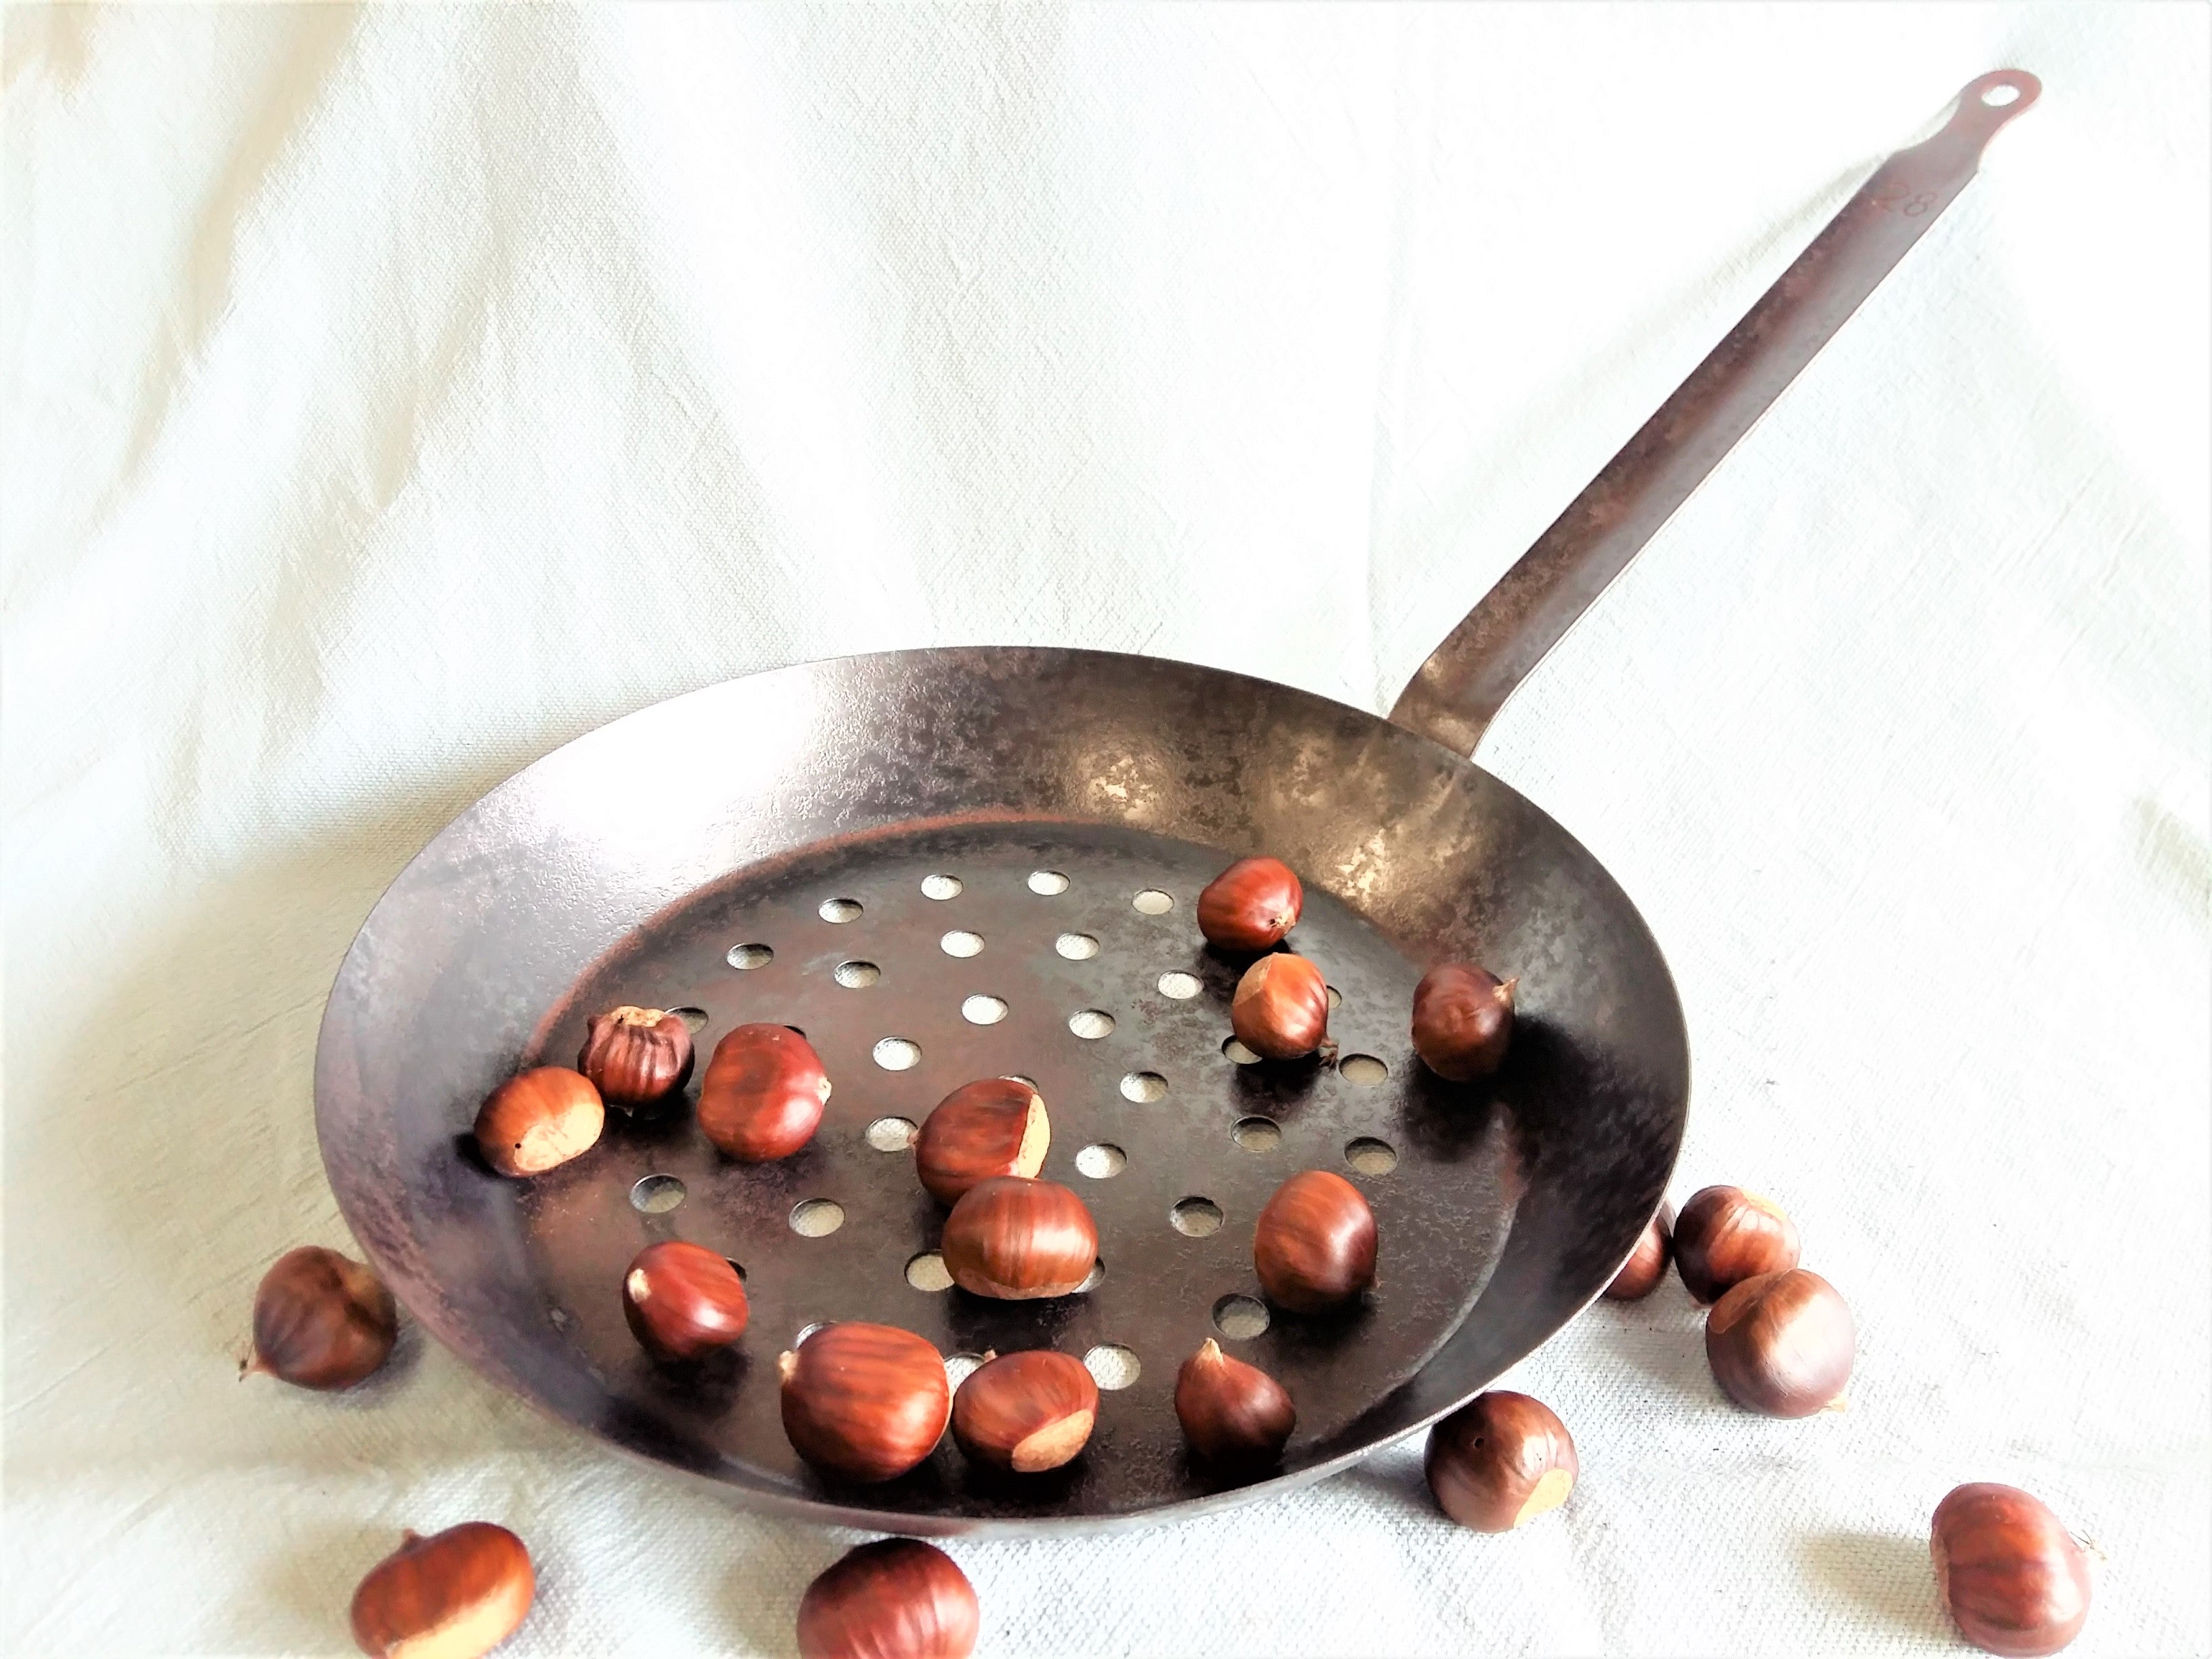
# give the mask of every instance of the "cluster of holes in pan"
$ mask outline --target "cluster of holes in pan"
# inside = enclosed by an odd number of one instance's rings
[[[1268,1329],[1271,1316],[1263,1302],[1241,1292],[1218,1297],[1211,1312],[1213,1328],[1232,1340],[1251,1340]],[[1102,1389],[1126,1389],[1141,1374],[1139,1357],[1124,1345],[1108,1343],[1091,1346],[1083,1361]],[[1169,1223],[1187,1238],[1206,1238],[1221,1230],[1224,1212],[1208,1197],[1190,1194],[1170,1206]],[[805,1237],[824,1237],[842,1227],[846,1212],[835,1200],[811,1197],[796,1203],[787,1219],[793,1231]],[[675,1176],[653,1173],[635,1183],[630,1201],[642,1213],[665,1215],[685,1201],[684,1184]],[[1399,1162],[1395,1146],[1377,1137],[1361,1136],[1346,1144],[1344,1159],[1357,1172],[1372,1176],[1390,1173]],[[911,1119],[890,1115],[872,1121],[863,1133],[868,1146],[882,1152],[904,1152],[912,1146],[919,1127]],[[923,1251],[908,1260],[902,1273],[912,1288],[933,1294],[951,1290],[953,1282],[938,1251]],[[1102,1141],[1082,1147],[1074,1159],[1078,1171],[1091,1180],[1112,1179],[1127,1167],[1127,1154],[1117,1146]],[[1230,1132],[1237,1146],[1256,1154],[1279,1147],[1282,1131],[1273,1119],[1255,1115],[1238,1119]],[[1373,1087],[1388,1079],[1390,1068],[1378,1057],[1355,1052],[1337,1060],[1339,1073],[1355,1086]],[[886,1070],[904,1071],[920,1063],[922,1049],[909,1038],[891,1036],[875,1043],[872,1056]],[[1167,1079],[1149,1070],[1124,1075],[1119,1091],[1133,1103],[1154,1104],[1168,1094]],[[857,957],[837,963],[831,976],[841,988],[861,991],[881,981],[879,965]],[[1005,1020],[1010,1007],[1004,999],[978,993],[963,1000],[961,1016],[973,1024],[989,1025]],[[1069,1016],[1068,1029],[1083,1040],[1101,1040],[1116,1029],[1114,1016],[1104,1010],[1085,1007]],[[1054,939],[1055,953],[1070,962],[1096,958],[1102,946],[1095,934],[1064,930]],[[940,936],[939,949],[957,960],[975,957],[986,948],[981,934],[956,927]],[[753,971],[774,962],[775,949],[763,942],[732,945],[725,959],[738,971]],[[1204,988],[1197,975],[1170,969],[1156,981],[1161,994],[1176,1001],[1195,999]],[[860,900],[840,896],[823,900],[817,915],[831,925],[849,925],[866,912]],[[938,872],[924,878],[920,887],[927,899],[947,902],[965,890],[962,878]],[[1132,895],[1132,908],[1151,917],[1173,909],[1174,897],[1163,890],[1147,887]],[[1072,883],[1061,872],[1039,869],[1027,878],[1029,890],[1043,897],[1066,893]],[[945,1361],[954,1387],[981,1363],[980,1355],[956,1352]],[[1255,1064],[1260,1058],[1231,1036],[1221,1045],[1224,1055],[1237,1065]],[[695,1035],[708,1023],[703,1010],[679,1009]],[[1088,1292],[1104,1279],[1103,1258],[1077,1290]],[[1341,994],[1332,985],[1327,992],[1332,1013],[1341,1005]],[[821,1328],[818,1322],[801,1328],[793,1345]]]
[[[912,1038],[894,1035],[882,1037],[871,1050],[877,1064],[889,1071],[908,1071],[921,1062],[923,1049]],[[1335,1066],[1346,1080],[1359,1087],[1376,1087],[1391,1075],[1388,1063],[1371,1054],[1354,1053],[1340,1056]],[[1066,1024],[1072,1033],[1086,1041],[1103,1040],[1116,1030],[1115,1016],[1103,1008],[1080,1008],[1069,1014]],[[976,1025],[999,1024],[1011,1012],[1006,1000],[994,994],[975,994],[965,997],[960,1009],[963,1018]],[[833,980],[843,988],[863,990],[879,983],[882,969],[872,961],[856,957],[840,962],[832,970]],[[1094,959],[1102,947],[1095,934],[1064,930],[1054,939],[1055,952],[1071,962]],[[981,956],[987,945],[981,934],[956,927],[940,935],[939,949],[957,960]],[[1176,1001],[1195,999],[1203,988],[1200,977],[1184,969],[1169,969],[1156,982],[1161,994]],[[731,967],[750,972],[774,962],[774,947],[758,941],[734,945],[726,955]],[[1147,1104],[1164,1097],[1166,1084],[1154,1073],[1133,1073],[1123,1079],[1122,1091],[1131,1100]],[[865,915],[864,903],[848,896],[824,898],[817,914],[832,925],[848,925]],[[967,886],[962,878],[938,872],[924,878],[920,886],[926,897],[940,902],[957,897]],[[1163,890],[1147,887],[1132,895],[1132,908],[1146,916],[1165,915],[1174,908],[1174,896]],[[1064,872],[1042,868],[1030,873],[1026,884],[1032,892],[1049,897],[1066,892],[1072,883]],[[1224,1055],[1237,1065],[1255,1065],[1261,1058],[1232,1036],[1220,1045]],[[699,1010],[680,1010],[696,1033],[707,1018]],[[1341,1005],[1341,993],[1333,985],[1327,989],[1332,1013]]]

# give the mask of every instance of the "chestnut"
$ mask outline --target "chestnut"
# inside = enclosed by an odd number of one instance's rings
[[[1253,952],[1272,950],[1298,921],[1304,896],[1298,878],[1288,866],[1269,856],[1243,858],[1231,864],[1202,890],[1197,901],[1196,919],[1202,935],[1212,945],[1228,951]]]
[[[1725,1393],[1745,1407],[1781,1419],[1806,1417],[1837,1403],[1848,1380],[1854,1358],[1855,1328],[1848,1306],[1828,1282],[1808,1269],[1796,1268],[1747,1279],[1725,1293],[1706,1317],[1706,1349],[1711,1371]]]
[[[1650,1295],[1663,1279],[1671,1258],[1674,1212],[1671,1205],[1662,1202],[1650,1219],[1629,1256],[1602,1294],[1609,1299],[1638,1300]]]
[[[1049,1143],[1049,1121],[1042,1097],[1029,1084],[1007,1078],[994,1078],[965,1084],[945,1097],[923,1122],[915,1140],[917,1172],[923,1186],[941,1202],[951,1205],[981,1180],[1001,1176],[1035,1176],[1042,1167]]]
[[[605,1122],[605,1107],[597,1088],[580,1073],[560,1066],[542,1066],[520,1073],[497,1087],[483,1103],[473,1126],[476,1142],[487,1164],[501,1176],[525,1177],[544,1173],[588,1151],[599,1139]]]
[[[390,1355],[397,1338],[397,1308],[392,1293],[374,1270],[331,1249],[310,1245],[289,1251],[274,1263],[261,1280],[252,1305],[252,1350],[240,1375],[268,1374],[304,1388],[332,1391],[359,1382],[380,1367]]]
[[[1712,1304],[1732,1286],[1751,1278],[1794,1268],[1800,1260],[1800,1236],[1788,1216],[1771,1200],[1732,1186],[1712,1186],[1696,1192],[1683,1206],[1674,1225],[1673,1244],[1678,1271],[1692,1297],[1702,1304]]]
[[[534,1596],[534,1571],[528,1552],[516,1534],[496,1524],[465,1522],[426,1538],[408,1531],[398,1550],[369,1571],[357,1587],[349,1608],[352,1634],[362,1650],[380,1659],[474,1659],[495,1648],[524,1622]]]
[[[702,1082],[696,1114],[700,1128],[715,1146],[728,1156],[746,1162],[772,1161],[796,1153],[813,1136],[833,1088],[818,1057],[805,1038],[787,1025],[754,1022],[734,1028],[717,1043]]]
[[[680,1015],[659,1009],[623,1006],[587,1020],[586,1039],[578,1055],[576,1069],[593,1083],[605,1103],[628,1110],[653,1103],[680,1090],[692,1072],[694,1053],[690,1028]]]
[[[1226,1471],[1253,1471],[1277,1462],[1296,1425],[1296,1411],[1288,1392],[1264,1370],[1224,1354],[1218,1342],[1209,1338],[1179,1367],[1174,1396],[1175,1410],[1186,1437],[1200,1457]]]
[[[1572,1437],[1559,1417],[1545,1404],[1522,1393],[1498,1390],[1485,1393],[1438,1422],[1431,1431],[1424,1466],[1431,1492],[1449,1518],[1478,1532],[1508,1532],[1565,1503],[1580,1472]]]
[[[1320,1312],[1357,1298],[1375,1279],[1377,1237],[1374,1217],[1364,1197],[1350,1182],[1330,1171],[1308,1170],[1290,1176],[1276,1189],[1257,1218],[1254,1246],[1255,1265],[1261,1285],[1270,1300],[1294,1312]]]
[[[1320,969],[1310,959],[1285,951],[1262,956],[1245,970],[1232,994],[1231,1018],[1235,1037],[1262,1059],[1292,1060],[1314,1053],[1326,1042],[1328,1007],[1326,981]]]
[[[939,1251],[954,1283],[974,1294],[1003,1299],[1030,1299],[1069,1295],[1089,1276],[1098,1257],[1097,1225],[1082,1200],[1066,1187],[1048,1181],[1003,1176],[979,1182],[956,1201],[942,1231]]]
[[[1029,1474],[1058,1468],[1078,1456],[1090,1437],[1098,1409],[1099,1389],[1085,1366],[1073,1356],[1050,1349],[991,1356],[962,1383],[953,1398],[951,1428],[955,1441],[969,1458],[998,1469]]]
[[[967,1659],[973,1651],[980,1627],[980,1603],[968,1578],[943,1551],[918,1539],[890,1538],[857,1547],[816,1577],[801,1598],[796,1637],[801,1659]]]
[[[742,1278],[730,1261],[696,1243],[665,1240],[645,1247],[633,1260],[623,1279],[623,1295],[626,1320],[640,1344],[656,1358],[672,1361],[692,1360],[738,1340],[747,1326],[750,1308]]]
[[[1449,1081],[1469,1081],[1494,1073],[1503,1062],[1514,1027],[1516,979],[1501,980],[1479,965],[1449,961],[1431,969],[1415,987],[1410,1036],[1416,1053],[1431,1071]]]
[[[2056,1653],[2072,1641],[2085,1624],[2093,1593],[2087,1553],[2046,1505],[2025,1491],[2004,1484],[1964,1484],[1949,1492],[1936,1509],[1931,1522],[1930,1549],[1940,1599],[1966,1639],[1987,1651],[2004,1656],[2040,1656]]]
[[[880,1482],[902,1474],[928,1456],[945,1431],[951,1393],[942,1358],[936,1349],[920,1336],[897,1328],[850,1322],[826,1325],[779,1357],[781,1419],[789,1442],[803,1458],[822,1469],[855,1482]]]

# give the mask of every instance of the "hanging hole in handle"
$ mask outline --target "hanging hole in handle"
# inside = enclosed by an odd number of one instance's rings
[[[2036,100],[2043,88],[2039,78],[2026,70],[2005,67],[1973,78],[1961,91],[1955,119],[1972,111],[1989,115],[1991,131],[2019,115]]]

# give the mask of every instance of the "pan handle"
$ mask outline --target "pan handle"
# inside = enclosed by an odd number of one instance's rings
[[[2005,69],[1982,75],[1963,87],[1948,123],[1929,140],[1890,156],[1745,316],[1430,656],[1389,712],[1389,720],[1469,756],[1502,705],[1972,179],[1988,140],[2038,99],[2041,82],[2025,70]]]

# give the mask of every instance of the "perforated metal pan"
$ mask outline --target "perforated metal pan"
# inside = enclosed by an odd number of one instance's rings
[[[1449,1411],[1561,1326],[1606,1285],[1660,1199],[1684,1134],[1690,1076],[1683,1018],[1662,955],[1626,894],[1560,825],[1465,757],[1505,696],[1964,185],[1990,134],[2037,95],[2033,77],[2008,70],[1972,82],[1938,136],[1893,158],[1425,665],[1387,720],[1276,684],[1170,661],[1064,649],[927,650],[806,664],[705,689],[619,720],[529,766],[457,818],[407,866],[361,928],[331,992],[317,1053],[317,1117],[328,1174],[356,1237],[415,1317],[489,1378],[578,1429],[761,1507],[884,1531],[1042,1531],[1140,1523],[1222,1506],[1328,1474]],[[874,1487],[833,1483],[799,1462],[781,1432],[774,1358],[811,1325],[849,1318],[900,1324],[959,1356],[1051,1345],[1086,1357],[1109,1389],[1084,1455],[1048,1475],[989,1478],[946,1444],[911,1475]],[[696,1130],[690,1103],[610,1127],[585,1158],[528,1183],[495,1178],[471,1155],[467,1131],[484,1093],[520,1066],[574,1061],[586,1014],[623,1002],[690,1009],[702,1051],[735,1023],[769,1019],[804,1029],[836,1085],[816,1139],[779,1164],[728,1163]],[[1002,1073],[1035,1080],[1055,1132],[1044,1173],[1081,1192],[1099,1223],[1103,1263],[1090,1289],[1052,1303],[999,1304],[944,1288],[933,1254],[943,1215],[915,1181],[906,1130],[958,1083]],[[1253,1063],[1231,1043],[1226,999],[1241,964],[1206,948],[1193,919],[1197,891],[1232,856],[1264,850],[1297,868],[1309,898],[1291,945],[1321,964],[1337,993],[1335,1062]],[[1356,1312],[1321,1319],[1267,1309],[1250,1266],[1254,1218],[1276,1183],[1300,1168],[1336,1169],[1368,1195],[1382,1238],[1378,1284]],[[621,1274],[646,1242],[673,1236],[711,1245],[745,1269],[753,1323],[725,1358],[683,1370],[648,1363],[621,1318]],[[1278,1475],[1224,1487],[1188,1461],[1170,1402],[1177,1365],[1209,1334],[1273,1372],[1292,1392],[1300,1423]],[[1411,1055],[1407,1013],[1420,972],[1458,957],[1518,977],[1519,1024],[1504,1070],[1485,1085],[1443,1085]]]

